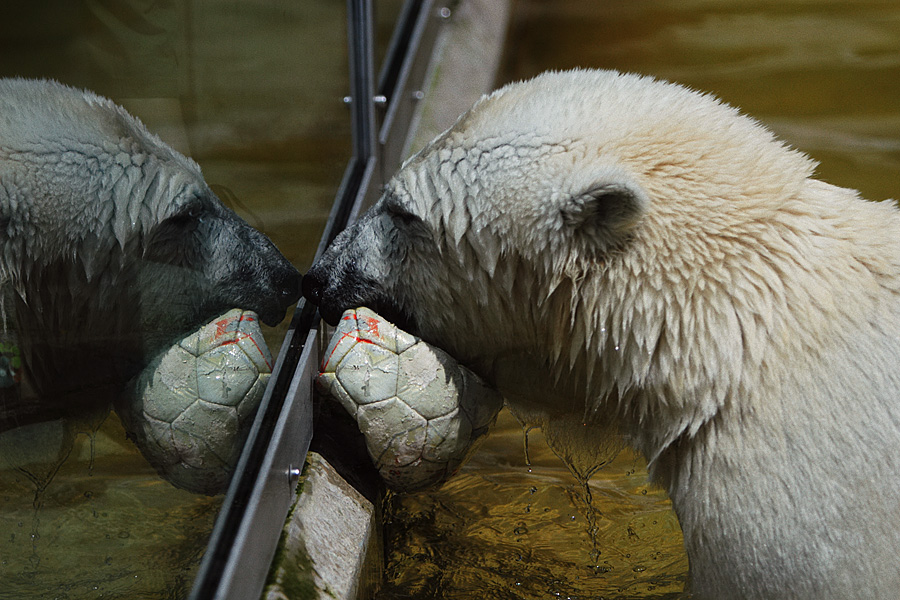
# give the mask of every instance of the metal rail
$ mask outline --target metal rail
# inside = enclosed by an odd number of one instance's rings
[[[294,500],[296,483],[312,438],[312,387],[318,361],[317,351],[320,321],[316,309],[301,298],[277,358],[272,375],[225,498],[190,595],[190,600],[246,600],[260,597],[289,508]],[[334,237],[376,197],[386,177],[398,167],[408,133],[418,89],[423,80],[441,18],[434,8],[434,0],[407,0],[399,18],[379,80],[378,93],[386,107],[379,131],[374,89],[372,0],[348,0],[348,31],[353,139],[353,154],[344,175],[317,252],[317,259]]]

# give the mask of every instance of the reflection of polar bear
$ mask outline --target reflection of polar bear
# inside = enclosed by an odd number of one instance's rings
[[[900,216],[892,203],[868,203],[852,192],[811,179],[814,163],[778,142],[758,124],[712,98],[652,79],[606,72],[552,73],[504,88],[486,98],[402,168],[376,206],[338,240],[305,279],[306,293],[332,321],[346,308],[364,304],[407,324],[502,386],[510,377],[499,378],[526,355],[566,397],[562,405],[508,391],[512,404],[553,423],[573,414],[602,428],[614,427],[647,456],[653,478],[668,490],[684,532],[695,598],[898,598],[900,592]],[[556,429],[560,443],[576,438]]]
[[[43,419],[53,416],[55,403],[62,414],[77,414],[81,403],[96,404],[104,393],[114,393],[145,364],[146,358],[197,326],[233,307],[255,310],[266,323],[275,324],[283,318],[287,307],[299,297],[299,275],[268,239],[222,205],[203,180],[199,167],[161,142],[130,115],[106,99],[52,82],[0,80],[0,282],[16,289],[15,312],[24,365],[43,402],[17,407],[28,413],[29,406]],[[0,404],[0,430],[29,417]]]

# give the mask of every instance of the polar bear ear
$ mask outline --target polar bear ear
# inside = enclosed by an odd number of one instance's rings
[[[621,168],[611,167],[589,173],[585,173],[570,185],[568,193],[560,209],[560,216],[565,227],[572,231],[577,231],[583,235],[606,237],[608,242],[613,242],[630,229],[648,208],[650,201],[644,189],[638,184]]]

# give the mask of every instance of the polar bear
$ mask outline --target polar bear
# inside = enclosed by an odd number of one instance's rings
[[[0,403],[0,430],[37,418],[76,414],[87,404],[103,404],[156,353],[182,335],[231,308],[254,310],[267,324],[277,324],[300,295],[300,275],[267,238],[225,207],[208,187],[196,163],[171,149],[128,113],[105,98],[51,81],[0,79],[0,284],[5,290],[4,314],[14,314],[27,377],[39,401],[29,396],[13,407]]]
[[[405,164],[369,213],[340,235],[304,279],[304,292],[332,322],[347,308],[366,305],[441,346],[502,388],[510,404],[549,422],[582,421],[596,437],[558,429],[556,437],[583,445],[604,444],[599,431],[612,430],[647,457],[652,479],[667,490],[683,530],[694,598],[900,598],[900,213],[892,202],[875,203],[813,178],[814,162],[781,142],[758,123],[712,97],[650,78],[616,72],[579,70],[544,74],[528,82],[511,84],[483,98],[453,126]],[[528,394],[536,379],[556,390]],[[505,387],[517,379],[529,384]]]

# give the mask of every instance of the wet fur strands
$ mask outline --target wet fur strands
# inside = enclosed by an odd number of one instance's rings
[[[0,284],[14,292],[17,330],[27,371],[39,399],[34,409],[46,417],[55,405],[64,413],[78,413],[80,402],[97,403],[100,388],[115,390],[145,364],[145,358],[210,318],[234,307],[255,311],[271,325],[283,320],[286,308],[299,297],[299,275],[268,239],[223,205],[206,184],[197,163],[171,149],[124,110],[105,98],[49,81],[0,79]]]
[[[357,304],[394,315],[501,387],[514,411],[553,430],[550,438],[566,452],[589,456],[616,436],[646,455],[653,479],[668,491],[683,529],[694,598],[823,599],[900,598],[900,213],[892,202],[875,203],[814,178],[814,162],[782,143],[758,123],[712,97],[655,79],[606,71],[570,71],[510,85],[482,99],[452,127],[404,165],[373,209],[338,239],[303,282],[328,319]],[[592,435],[565,433],[584,421]]]

